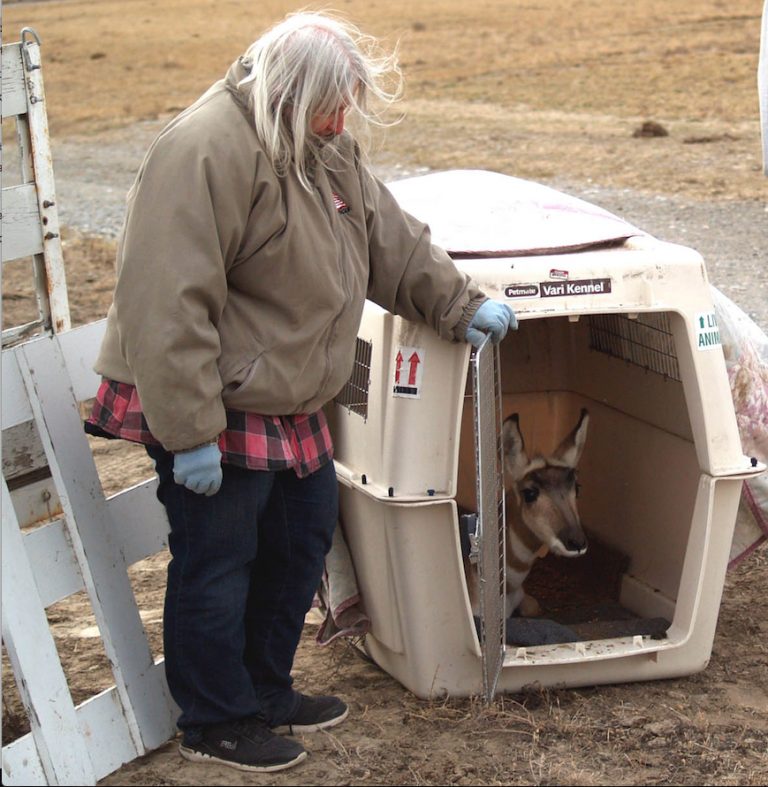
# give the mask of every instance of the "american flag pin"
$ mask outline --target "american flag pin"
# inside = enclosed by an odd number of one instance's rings
[[[344,214],[350,211],[349,207],[344,201],[337,193],[333,192],[332,195],[334,204],[338,212]]]

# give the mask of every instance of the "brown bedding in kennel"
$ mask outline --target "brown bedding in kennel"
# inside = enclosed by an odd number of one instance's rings
[[[622,576],[627,570],[630,561],[627,556],[591,537],[588,551],[583,557],[572,559],[560,557],[550,554],[536,561],[525,584],[526,591],[538,601],[542,608],[542,617],[568,627],[581,641],[647,634],[653,638],[663,638],[671,622],[663,618],[642,618],[621,606],[618,602]]]

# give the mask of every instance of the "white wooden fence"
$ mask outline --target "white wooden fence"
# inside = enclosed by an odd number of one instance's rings
[[[2,46],[2,118],[15,120],[18,149],[18,183],[2,188],[2,263],[32,257],[37,296],[38,318],[32,322],[3,331],[2,345],[24,338],[40,329],[62,331],[70,327],[69,309],[60,238],[39,41],[35,32],[28,27],[21,32],[21,41]],[[10,167],[4,159],[4,185]]]
[[[3,784],[92,784],[129,761],[161,745],[175,733],[176,709],[168,694],[161,661],[154,662],[127,572],[128,566],[164,548],[168,521],[154,494],[154,478],[105,500],[77,403],[93,396],[99,381],[90,369],[103,332],[103,321],[56,335],[43,336],[2,352],[3,403],[2,424],[4,437],[19,429],[38,435],[51,478],[9,491],[4,471],[2,508],[3,568],[2,577],[3,639],[32,728],[31,732],[2,748]],[[47,606],[83,589],[87,592],[115,680],[115,686],[74,707],[45,613]],[[35,498],[48,500],[46,505],[59,514],[44,525],[25,531],[23,515],[35,516]]]
[[[40,319],[3,335],[2,372],[2,637],[32,731],[2,747],[2,783],[8,785],[93,784],[125,763],[160,746],[174,735],[177,710],[168,692],[161,659],[154,661],[128,575],[128,566],[163,549],[168,527],[165,511],[155,497],[155,478],[105,499],[78,405],[94,396],[100,380],[91,369],[104,331],[103,321],[71,330],[55,208],[56,201],[42,88],[39,43],[33,31],[23,31],[22,42],[2,47],[3,116],[17,115],[23,183],[3,190],[3,262],[26,255],[35,261]],[[75,707],[45,611],[50,605],[83,590],[87,593],[114,678],[114,685]]]

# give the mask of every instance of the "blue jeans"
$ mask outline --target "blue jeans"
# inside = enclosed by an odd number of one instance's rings
[[[218,494],[208,497],[190,491],[173,481],[173,455],[155,446],[146,447],[159,475],[158,497],[166,508],[171,527],[169,542],[170,551],[164,613],[164,648],[166,676],[171,693],[181,710],[178,726],[193,743],[203,726],[257,715],[274,727],[285,722],[297,708],[299,696],[292,688],[291,670],[305,620],[322,577],[325,556],[330,548],[338,511],[338,490],[333,461],[302,480],[291,470],[275,472],[251,471],[224,463],[222,484]]]

